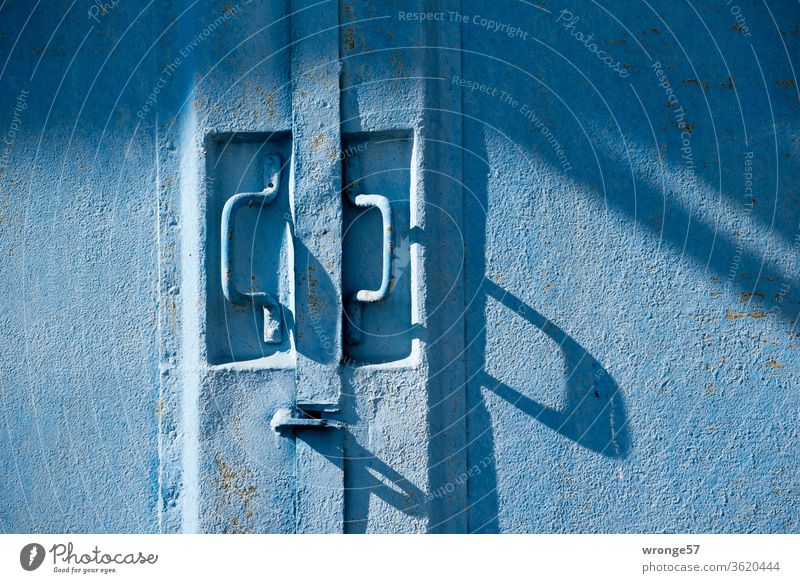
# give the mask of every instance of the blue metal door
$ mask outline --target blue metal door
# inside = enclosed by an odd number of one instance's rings
[[[190,52],[196,68],[210,71],[205,79],[192,79],[190,98],[176,92],[174,114],[162,107],[158,126],[161,331],[163,340],[161,393],[165,401],[161,496],[163,530],[215,532],[421,532],[465,529],[464,483],[455,494],[444,482],[452,467],[464,465],[463,426],[463,283],[464,241],[460,187],[459,112],[448,111],[424,71],[431,66],[450,76],[458,71],[459,54],[444,52],[432,64],[422,49],[432,32],[457,49],[458,34],[418,28],[398,29],[392,38],[410,49],[401,59],[395,52],[360,50],[361,43],[387,43],[384,8],[373,3],[314,3],[299,1],[244,8],[230,19],[231,34]],[[205,7],[194,12],[198,31],[215,12]],[[256,34],[258,48],[238,44]],[[429,497],[437,489],[447,489],[447,496]],[[180,30],[168,45],[180,46]],[[378,72],[387,82],[372,82]]]
[[[800,244],[797,3],[614,1],[562,5],[524,0],[280,0],[174,1],[146,3],[0,3],[0,132],[0,241],[3,251],[0,371],[0,492],[0,530],[60,532],[486,532],[797,531],[800,514],[797,387]]]

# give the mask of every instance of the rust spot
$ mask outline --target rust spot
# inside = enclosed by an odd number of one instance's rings
[[[760,292],[740,292],[740,301],[743,302],[749,301],[753,298],[764,298],[764,293]]]
[[[795,84],[793,80],[777,80],[773,82],[777,86],[787,88],[791,88],[795,86]]]
[[[402,59],[396,57],[390,56],[389,60],[402,76],[406,68],[406,66]]]
[[[782,367],[782,366],[779,362],[774,359],[770,358],[769,360],[768,358],[767,364],[770,368],[777,369],[783,368]]]
[[[270,92],[263,101],[266,110],[270,117],[275,117],[276,113],[275,94]]]
[[[254,515],[252,506],[253,500],[258,494],[256,486],[251,483],[250,471],[235,468],[218,457],[214,461],[218,472],[216,480],[217,488],[223,495],[220,501],[220,510],[224,508],[230,513],[240,509],[244,511],[247,520],[243,520],[235,514],[230,517],[230,526],[225,528],[224,532],[245,533],[253,531],[246,523]]]
[[[325,135],[321,133],[317,135],[312,139],[311,145],[313,149],[318,149],[321,147],[325,140]]]
[[[737,320],[746,317],[745,314],[728,310],[726,312],[726,319],[729,320]]]
[[[344,38],[344,44],[347,49],[351,51],[355,50],[356,45],[355,34],[355,30],[351,27],[345,31]]]
[[[708,88],[708,84],[709,85],[707,81],[701,81],[697,79],[686,79],[685,81],[684,79],[684,84],[694,84],[700,86],[704,88]]]
[[[734,311],[728,309],[726,312],[726,320],[737,320],[749,317],[753,319],[762,319],[767,317],[767,313],[762,310],[755,310],[748,314]]]

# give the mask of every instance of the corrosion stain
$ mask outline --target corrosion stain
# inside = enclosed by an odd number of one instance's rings
[[[756,298],[764,298],[764,293],[760,292],[740,292],[740,301],[745,302],[750,300],[755,297]]]
[[[762,310],[754,310],[748,314],[729,310],[726,311],[726,320],[737,320],[745,318],[758,319],[762,319],[767,317],[767,313]]]
[[[229,526],[223,530],[227,533],[247,533],[253,530],[246,524],[253,516],[253,501],[258,495],[257,488],[252,482],[251,476],[249,471],[236,468],[217,457],[215,463],[217,470],[216,485],[222,496],[219,505],[234,512],[236,508],[244,512],[244,517],[234,514],[230,519]]]
[[[317,135],[312,139],[311,145],[314,150],[319,149],[323,144],[325,140],[325,135],[321,133]]]
[[[345,31],[344,38],[344,44],[347,49],[354,52],[356,46],[355,33],[354,29],[351,27]]]
[[[163,416],[166,411],[166,404],[163,398],[159,398],[157,401],[156,406],[156,413],[159,418],[163,417]]]
[[[704,88],[708,88],[709,85],[707,81],[701,81],[697,79],[686,79],[685,81],[684,79],[684,84],[694,84],[700,86]]]
[[[770,368],[777,369],[783,368],[782,367],[782,366],[779,362],[774,359],[770,358],[769,360],[768,358],[767,364]]]
[[[263,104],[267,112],[270,117],[275,117],[276,113],[277,113],[275,101],[275,96],[274,92],[272,92],[266,96],[263,101]]]

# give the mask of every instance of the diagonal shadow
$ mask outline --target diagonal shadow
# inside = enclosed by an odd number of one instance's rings
[[[359,443],[352,431],[345,430],[343,447],[329,448],[330,440],[305,440],[305,442],[343,472],[345,497],[344,510],[344,533],[366,534],[369,523],[370,497],[374,495],[390,506],[410,516],[423,516],[427,513],[426,497],[423,491]]]
[[[613,378],[593,356],[568,334],[551,321],[516,297],[489,280],[485,280],[484,287],[487,295],[494,298],[538,328],[557,344],[564,360],[566,403],[562,409],[557,410],[543,405],[483,372],[481,386],[490,390],[516,407],[560,434],[591,450],[611,458],[626,458],[630,447],[630,441],[626,427],[626,414],[619,388]]]
[[[392,507],[410,516],[416,517],[426,515],[426,495],[406,478],[360,444],[351,432],[347,432],[345,439],[345,450],[347,454],[344,460],[345,492],[346,500],[345,533],[366,533],[369,521],[370,497],[374,495]]]

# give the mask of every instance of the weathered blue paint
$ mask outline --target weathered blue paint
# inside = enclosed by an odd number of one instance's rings
[[[800,212],[797,62],[800,18],[796,4],[639,2],[540,4],[525,2],[257,0],[237,3],[173,1],[109,8],[4,5],[0,13],[0,75],[2,300],[0,528],[4,531],[217,532],[797,532],[800,515],[798,425]],[[360,342],[348,345],[347,298],[376,288],[382,301],[361,303]],[[268,204],[236,205],[236,196],[269,188],[263,165],[275,155],[283,163]],[[273,297],[283,332],[278,342],[265,337],[265,313],[250,294]],[[353,207],[349,195],[385,195],[390,213]]]

